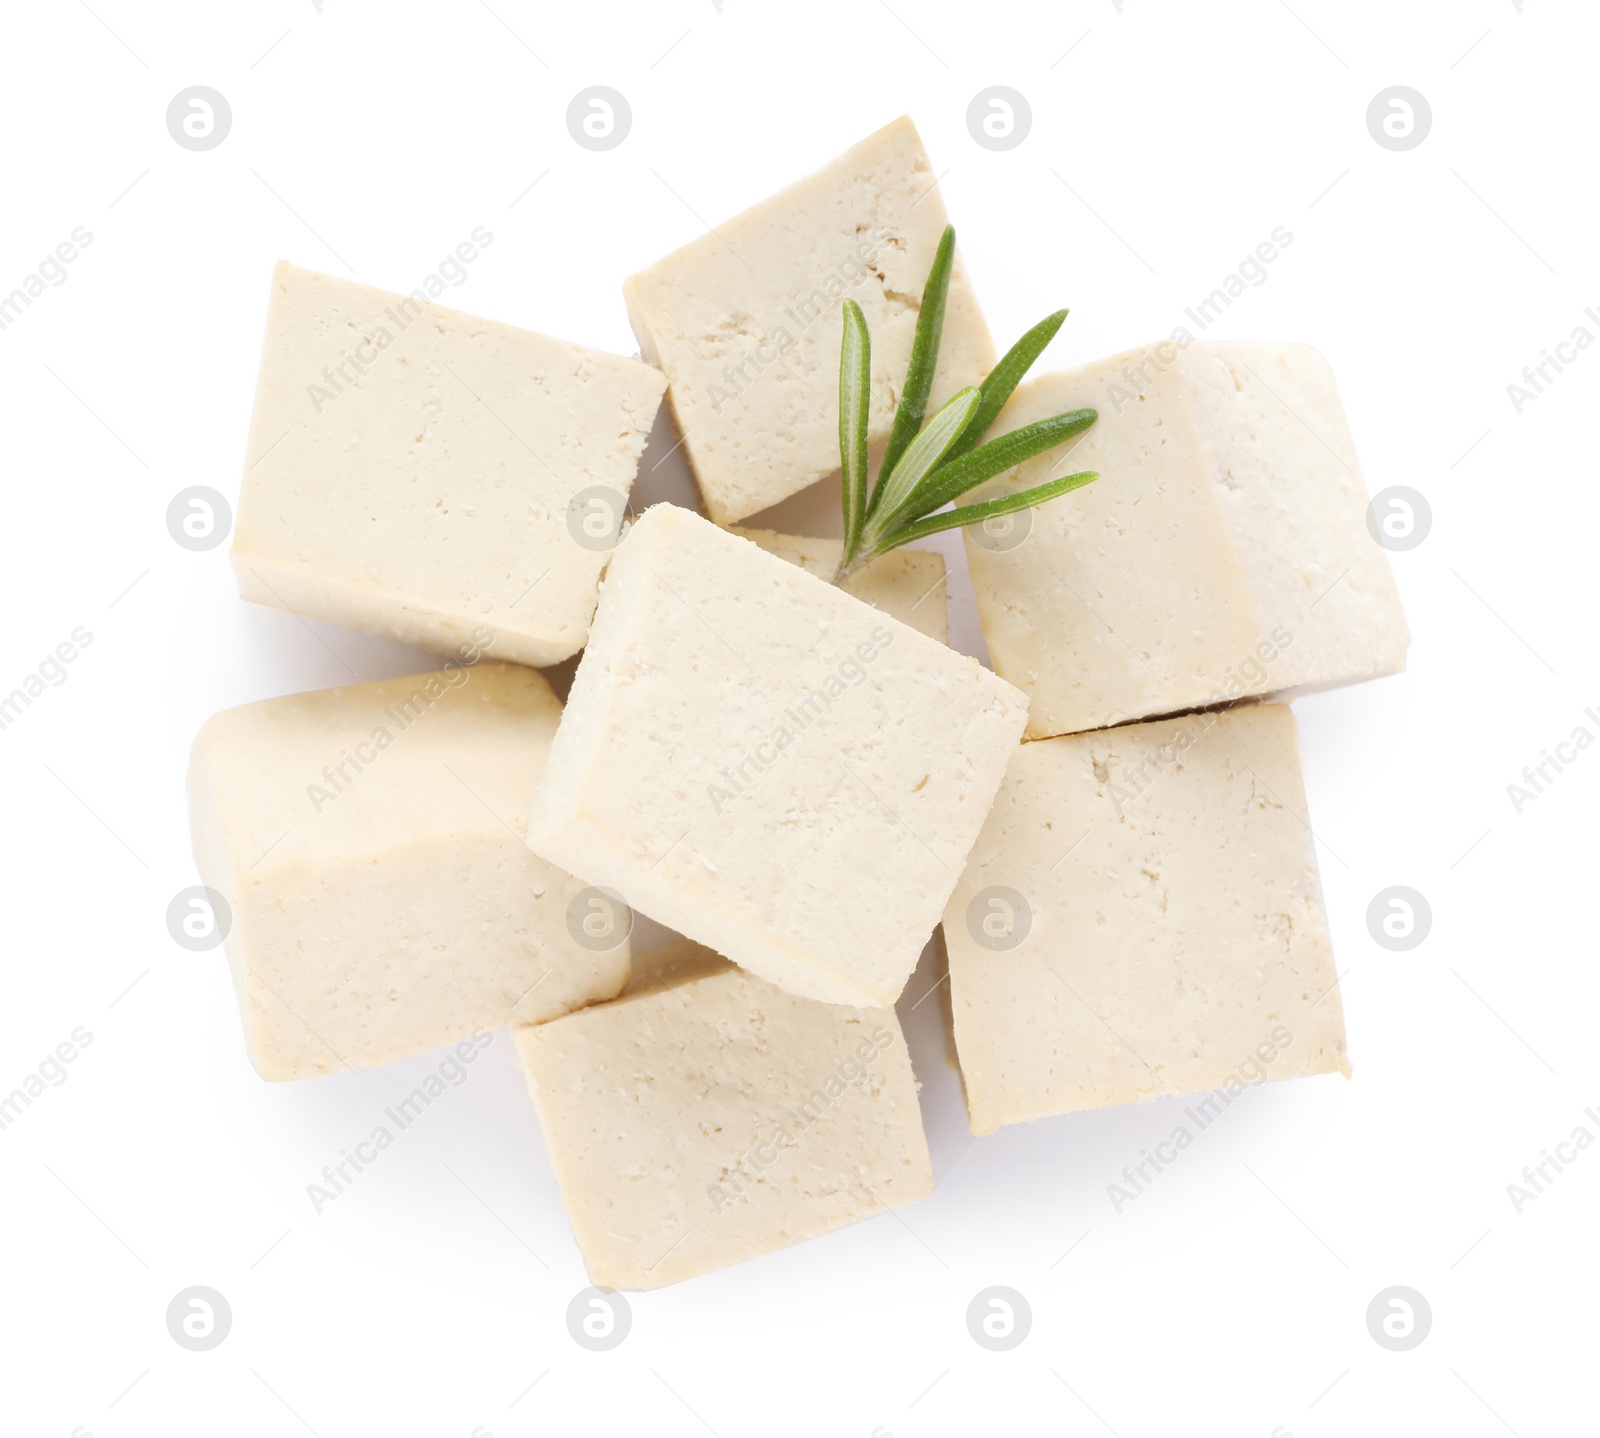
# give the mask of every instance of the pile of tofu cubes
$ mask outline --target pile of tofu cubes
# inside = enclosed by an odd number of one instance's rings
[[[1098,483],[965,539],[992,671],[947,646],[943,557],[896,550],[834,588],[839,541],[733,527],[814,483],[837,483],[841,299],[860,302],[873,335],[872,441],[885,439],[944,214],[922,141],[906,119],[626,282],[642,359],[623,358],[285,264],[275,274],[232,558],[244,598],[417,645],[445,657],[435,672],[271,700],[216,715],[196,739],[189,782],[199,871],[232,911],[227,947],[251,1060],[265,1078],[286,1081],[375,1066],[509,1024],[589,1275],[610,1289],[675,1282],[924,1198],[934,1186],[911,1062],[894,1006],[930,937],[943,925],[956,1049],[974,1134],[1040,1117],[1293,1075],[1350,1071],[1291,711],[1267,698],[1399,671],[1409,639],[1333,381],[1321,357],[1301,345],[1165,342],[1024,384],[992,433],[1083,406],[1101,414],[1069,456]],[[708,516],[667,504],[626,515],[640,456],[665,396]],[[997,355],[966,270],[956,261],[933,404],[985,376]],[[687,937],[668,947],[630,955],[633,912]],[[997,482],[1001,491],[1066,472],[1058,451]],[[564,708],[539,669],[583,652]]]

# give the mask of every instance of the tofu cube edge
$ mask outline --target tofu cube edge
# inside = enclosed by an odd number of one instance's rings
[[[837,412],[843,297],[860,302],[871,332],[873,365],[869,436],[874,443],[886,438],[905,375],[926,277],[947,222],[933,167],[914,125],[903,115],[814,172],[702,235],[624,283],[624,296],[642,354],[668,375],[668,402],[709,515],[717,524],[733,524],[832,474],[839,468]],[[959,250],[952,273],[930,413],[959,389],[982,380],[997,361],[993,343]]]
[[[1302,781],[1294,718],[1286,705],[1250,703],[1231,709],[1026,743],[1020,748],[944,920],[957,1050],[974,1134],[1042,1117],[1166,1096],[1221,1091],[1218,1108],[1265,1078],[1349,1071],[1341,1006]]]
[[[632,983],[620,998],[516,1032],[519,1055],[568,1215],[592,1282],[611,1289],[651,1289],[770,1252],[920,1199],[933,1191],[933,1176],[910,1059],[895,1011],[824,1005],[786,993],[690,942],[640,955]]]
[[[591,642],[581,661],[533,808],[527,842],[551,862],[618,890],[634,908],[794,993],[826,1002],[883,1005],[897,997],[937,922],[1023,728],[1026,710],[1017,691],[972,661],[685,509],[660,504],[645,512],[620,546],[606,575]]]
[[[1029,739],[1080,732],[1241,698],[1330,687],[1403,670],[1409,634],[1387,557],[1366,528],[1368,498],[1334,381],[1324,358],[1305,345],[1167,342],[1020,385],[991,431],[995,436],[1066,409],[1096,407],[1099,420],[1067,450],[1052,451],[1020,466],[1014,484],[1028,486],[1069,469],[1098,470],[1097,482],[1030,511],[1024,524],[998,535],[971,526],[963,531],[981,622],[996,670],[1030,695]],[[964,502],[991,497],[982,487]]]
[[[559,705],[540,674],[518,665],[485,664],[261,701],[212,716],[195,739],[190,768],[191,816],[197,860],[204,883],[222,895],[232,914],[225,941],[252,1063],[268,1079],[293,1079],[382,1064],[519,1019],[535,1021],[617,993],[628,978],[628,943],[580,942],[571,931],[567,910],[586,886],[534,856],[520,841],[528,807],[556,725]]]
[[[282,262],[276,267],[231,555],[242,598],[446,653],[456,653],[477,627],[493,629],[495,655],[531,665],[552,665],[583,647],[608,546],[582,527],[605,520],[616,534],[666,379],[649,365]]]

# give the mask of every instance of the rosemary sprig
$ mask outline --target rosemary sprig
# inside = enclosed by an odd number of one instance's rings
[[[840,445],[846,552],[855,552],[865,519],[869,482],[867,437],[870,395],[870,337],[863,313],[852,300],[845,304],[840,383]]]
[[[1086,408],[1039,421],[982,444],[982,437],[1067,317],[1065,309],[1050,315],[1019,339],[980,386],[961,390],[923,424],[937,362],[954,254],[954,229],[945,227],[923,294],[906,380],[875,486],[868,486],[867,459],[871,342],[864,314],[854,299],[845,299],[840,385],[840,441],[845,539],[835,584],[850,575],[874,556],[938,531],[977,523],[1054,499],[1099,477],[1093,471],[1069,474],[1014,494],[938,513],[969,490],[1089,429],[1098,412]]]

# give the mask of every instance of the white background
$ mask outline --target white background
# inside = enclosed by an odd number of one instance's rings
[[[0,690],[8,692],[79,624],[94,643],[0,739],[7,904],[0,1089],[7,1092],[80,1024],[94,1042],[0,1138],[0,1431],[21,1435],[811,1434],[1549,1434],[1592,1431],[1600,1146],[1516,1214],[1505,1187],[1600,1104],[1592,895],[1599,754],[1591,750],[1518,815],[1505,787],[1600,704],[1593,639],[1597,353],[1591,350],[1518,415],[1505,387],[1599,305],[1592,94],[1600,17],[1574,0],[1293,0],[945,4],[667,0],[623,6],[287,0],[231,5],[64,3],[5,7],[2,293],[81,224],[94,243],[0,338],[6,538]],[[265,696],[425,668],[418,653],[237,601],[224,548],[194,555],[168,538],[166,504],[193,483],[237,494],[271,264],[281,257],[407,291],[479,224],[496,237],[449,300],[463,309],[630,354],[622,278],[908,110],[923,131],[997,341],[1064,303],[1073,315],[1043,365],[1066,366],[1162,336],[1278,225],[1294,242],[1206,337],[1304,339],[1331,357],[1372,491],[1405,483],[1431,500],[1430,537],[1393,560],[1416,640],[1406,676],[1297,702],[1356,1075],[1262,1086],[1119,1216],[1105,1186],[1177,1121],[1173,1102],[1052,1120],[971,1141],[931,1000],[909,1017],[940,1188],[922,1205],[743,1266],[633,1299],[633,1333],[612,1353],[584,1352],[566,1334],[566,1304],[586,1283],[507,1039],[339,1200],[316,1216],[305,1189],[431,1062],[274,1087],[248,1068],[222,954],[188,954],[167,937],[166,903],[193,882],[182,779],[188,742],[209,713]],[[613,152],[580,150],[564,128],[568,99],[593,83],[629,97],[634,129]],[[1034,1328],[1013,1352],[985,1352],[966,1333],[966,1303],[992,1283],[1027,1295]],[[192,1354],[167,1336],[166,1304],[192,1283],[224,1292],[235,1316],[222,1346]],[[1420,948],[1391,954],[1368,937],[1366,905],[1392,883],[1424,892],[1435,919]],[[1029,97],[1033,132],[1007,154],[980,149],[965,129],[968,100],[993,83]],[[170,97],[196,83],[228,96],[234,128],[210,153],[180,149],[163,121]],[[1426,1294],[1434,1325],[1420,1348],[1392,1354],[1367,1335],[1367,1302],[1392,1283]],[[1434,128],[1411,152],[1381,149],[1364,123],[1369,99],[1397,83],[1428,96]],[[969,591],[956,581],[957,637],[974,647]],[[932,953],[910,985],[902,1013],[941,973]]]

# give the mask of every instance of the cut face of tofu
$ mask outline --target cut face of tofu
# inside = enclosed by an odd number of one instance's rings
[[[926,1197],[934,1184],[909,1055],[894,1010],[829,1006],[789,995],[691,943],[643,955],[633,985],[616,1001],[516,1032],[519,1051],[572,1226],[593,1283],[613,1289],[655,1288],[781,1248]]]
[[[215,715],[194,744],[190,773],[193,832],[201,875],[232,908],[227,944],[252,1063],[268,1079],[293,1079],[382,1064],[516,1020],[530,1023],[618,993],[628,977],[626,924],[613,942],[569,917],[569,907],[587,886],[532,855],[519,840],[561,709],[541,675],[516,665],[486,664],[270,700]]]
[[[276,269],[232,555],[241,593],[246,599],[452,654],[482,625],[492,630],[495,655],[533,665],[550,665],[580,650],[586,638],[600,576],[664,388],[664,376],[647,365],[282,263]]]
[[[1248,696],[1334,686],[1403,670],[1409,635],[1387,558],[1366,527],[1368,498],[1333,378],[1320,354],[1301,345],[1164,343],[1021,385],[991,431],[997,435],[1067,409],[1095,407],[1100,418],[1081,440],[1022,465],[1005,487],[1024,487],[1068,471],[1097,470],[1098,482],[1039,508],[1008,532],[964,531],[980,617],[995,669],[1030,695],[1030,739],[1075,732]],[[973,501],[999,492],[986,487],[972,493]]]
[[[843,591],[888,614],[940,643],[949,644],[948,609],[944,557],[935,551],[900,548],[875,557],[842,584]],[[793,536],[769,530],[735,527],[731,530],[774,556],[782,558],[831,583],[842,552],[842,540]]]
[[[838,402],[843,297],[855,298],[864,311],[872,339],[872,389],[869,440],[886,440],[905,375],[926,278],[947,221],[930,160],[911,121],[903,116],[815,173],[728,221],[627,281],[623,291],[642,354],[669,376],[669,401],[709,515],[723,525],[761,511],[839,469]],[[964,386],[980,382],[996,362],[994,346],[959,254],[954,265],[930,412]]]
[[[958,876],[1024,726],[1025,708],[1018,693],[978,664],[684,509],[663,505],[647,510],[616,551],[533,811],[527,843],[550,862],[620,891],[630,905],[797,995],[832,1003],[888,1005],[900,994]]]
[[[944,920],[956,1040],[974,1134],[1050,1115],[1216,1089],[1207,1112],[1224,1107],[1245,1087],[1269,1078],[1348,1071],[1342,1011],[1305,805],[1294,720],[1285,705],[1249,706],[1026,744],[1019,750]]]

